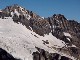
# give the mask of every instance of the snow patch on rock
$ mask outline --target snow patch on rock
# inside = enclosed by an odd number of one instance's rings
[[[68,33],[64,32],[64,35],[67,36],[71,37],[72,36]]]

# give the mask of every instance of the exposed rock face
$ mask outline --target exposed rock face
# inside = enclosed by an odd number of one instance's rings
[[[17,59],[15,58],[11,55],[1,48],[0,49],[0,60],[19,60],[21,59]]]
[[[61,54],[55,53],[50,53],[46,51],[43,49],[42,49],[35,47],[39,50],[35,52],[33,52],[33,60],[73,60],[69,58],[67,57],[59,55]]]
[[[74,58],[80,59],[80,40],[79,42],[80,38],[80,23],[77,22],[73,20],[67,20],[64,16],[64,15],[59,14],[55,14],[51,17],[45,18],[44,19],[40,17],[40,16],[36,14],[31,11],[27,10],[26,9],[21,7],[17,5],[12,5],[14,6],[9,6],[2,10],[2,12],[0,12],[0,16],[3,20],[5,17],[12,17],[14,22],[19,23],[21,23],[27,27],[25,28],[27,28],[34,31],[36,33],[42,36],[44,36],[46,34],[52,33],[52,35],[61,40],[65,42],[66,44],[66,46],[62,48],[60,48],[58,49],[66,54],[66,52],[70,55],[76,57]],[[39,48],[38,51],[34,52],[33,55],[33,60],[71,60],[70,58],[63,56],[59,55],[61,54],[54,53],[50,53],[44,50]],[[68,33],[72,36],[65,36],[64,32],[67,33]]]
[[[48,21],[46,20],[41,20],[43,19],[39,20],[30,20],[30,26],[32,27],[33,31],[42,36],[44,36],[44,34],[49,34],[49,33],[51,29],[50,30],[50,25]]]

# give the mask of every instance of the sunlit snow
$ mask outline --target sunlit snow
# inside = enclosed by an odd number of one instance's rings
[[[37,51],[35,47],[35,46],[43,49],[49,52],[53,52],[51,53],[55,52],[59,52],[53,49],[52,48],[52,47],[61,48],[65,46],[65,43],[61,40],[60,40],[55,37],[50,33],[48,34],[50,35],[45,35],[44,37],[39,35],[32,31],[28,29],[24,26],[21,24],[14,23],[12,18],[5,19],[1,19],[0,17],[0,48],[2,48],[6,50],[7,52],[11,53],[14,57],[19,58],[23,60],[33,60],[32,57],[33,59],[32,54],[33,52]],[[46,41],[47,39],[49,42],[49,44],[43,44],[43,41],[42,40]]]

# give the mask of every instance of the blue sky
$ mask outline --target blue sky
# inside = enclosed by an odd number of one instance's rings
[[[64,16],[68,19],[73,19],[78,21],[79,23],[80,21],[80,0],[0,0],[0,9],[2,9],[7,6],[15,4],[19,4],[20,6],[24,7],[29,10],[34,12],[41,16],[48,17],[53,15],[54,14],[61,14],[66,15]]]

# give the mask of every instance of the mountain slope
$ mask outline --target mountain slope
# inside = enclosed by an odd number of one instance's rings
[[[41,36],[40,36],[32,31],[31,31],[21,24],[14,23],[12,19],[10,18],[6,19],[0,19],[0,47],[6,50],[14,56],[17,57],[18,55],[19,59],[21,57],[22,58],[23,56],[23,58],[31,60],[32,59],[31,56],[32,58],[31,53],[32,53],[38,50],[34,47],[38,47],[47,50],[45,51],[49,51],[54,52],[53,49],[50,49],[55,46],[56,47],[62,47],[66,45],[61,42],[63,41],[61,41],[56,38],[51,35],[53,34],[47,35],[43,36],[45,37]],[[46,41],[47,39],[49,42],[49,44],[48,45],[44,45],[42,40]]]
[[[63,15],[59,14],[58,15],[54,14],[52,17],[44,18],[43,18],[36,14],[31,11],[27,10],[26,9],[21,7],[17,5],[11,5],[13,6],[9,6],[2,10],[2,12],[0,12],[0,18],[1,16],[0,21],[0,48],[2,48],[8,52],[8,53],[12,54],[15,58],[19,58],[23,60],[54,60],[52,59],[61,60],[65,60],[63,59],[70,60],[76,60],[80,59],[80,44],[79,40],[80,40],[79,38],[80,34],[80,23],[75,22],[77,21],[67,20]]]

